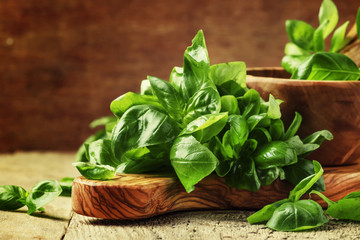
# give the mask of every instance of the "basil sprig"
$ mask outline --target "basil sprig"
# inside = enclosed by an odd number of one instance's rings
[[[299,20],[286,20],[286,31],[290,41],[285,47],[285,55],[282,60],[282,65],[286,71],[292,74],[291,79],[317,80],[360,80],[360,71],[357,65],[347,56],[338,52],[348,44],[350,39],[346,38],[346,30],[349,20],[335,30],[339,18],[336,5],[330,0],[323,0],[319,12],[319,25],[316,29],[307,23]],[[325,52],[325,40],[333,31],[329,52]],[[358,35],[360,40],[360,8],[359,8],[356,21]]]

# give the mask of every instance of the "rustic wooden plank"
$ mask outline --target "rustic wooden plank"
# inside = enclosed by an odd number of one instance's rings
[[[18,185],[23,187],[28,190],[39,181],[47,179],[55,179],[59,180],[63,177],[74,177],[78,175],[77,171],[71,164],[74,158],[74,153],[64,153],[44,152],[46,153],[32,152],[28,153],[24,152],[18,152],[14,154],[0,154],[0,185]],[[0,220],[1,224],[0,233],[0,239],[61,239],[65,232],[71,216],[71,199],[67,197],[58,197],[52,202],[44,206],[46,212],[42,213],[37,212],[30,216],[26,214],[27,208],[25,207],[13,212],[3,211],[0,210]]]
[[[126,239],[168,240],[179,239],[183,240],[190,239],[222,240],[229,239],[272,240],[283,239],[293,240],[304,239],[358,239],[360,236],[360,229],[358,223],[331,220],[328,224],[313,231],[305,232],[279,232],[268,229],[263,225],[251,225],[245,220],[253,211],[227,210],[215,210],[213,211],[200,211],[178,212],[159,216],[147,219],[133,221],[117,220],[100,219],[82,216],[75,213],[72,219],[66,234],[64,240],[81,239]]]
[[[218,1],[188,0],[180,2],[175,0],[131,1],[72,1],[60,0],[56,1],[40,0],[1,0],[0,5],[0,83],[0,151],[30,150],[34,149],[51,150],[75,150],[91,132],[88,128],[88,123],[97,117],[110,114],[109,107],[110,101],[127,91],[138,91],[141,80],[149,74],[167,79],[173,66],[182,64],[182,54],[199,28],[204,30],[210,57],[212,63],[235,61],[245,61],[249,67],[280,66],[284,45],[288,40],[284,25],[285,19],[297,19],[307,21],[317,28],[318,24],[317,16],[321,1],[307,1],[305,5],[303,0],[281,1],[269,1],[263,0],[241,1],[236,0]],[[339,25],[347,20],[354,21],[359,4],[359,0],[334,0],[339,9]]]

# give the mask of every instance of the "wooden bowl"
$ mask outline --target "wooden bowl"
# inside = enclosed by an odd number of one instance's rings
[[[290,75],[281,68],[253,68],[248,69],[247,84],[249,88],[253,88],[257,90],[263,98],[267,100],[270,93],[276,98],[284,100],[281,105],[282,117],[285,127],[289,126],[294,117],[294,112],[297,111],[302,115],[303,120],[298,133],[300,137],[305,137],[316,131],[325,129],[330,131],[334,136],[333,141],[324,141],[320,148],[307,157],[311,160],[318,160],[323,166],[340,165],[347,165],[356,163],[360,163],[360,81],[325,81],[293,80],[289,79]]]

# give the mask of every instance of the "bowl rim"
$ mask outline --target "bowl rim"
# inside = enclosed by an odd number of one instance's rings
[[[262,79],[265,81],[267,81],[271,79],[281,82],[286,82],[290,81],[295,84],[295,83],[299,83],[312,85],[316,84],[320,85],[324,84],[325,85],[333,84],[334,85],[340,84],[347,85],[347,84],[354,85],[352,84],[360,85],[360,80],[349,80],[351,81],[345,80],[304,80],[285,78],[268,76],[264,76],[254,75],[247,72],[271,72],[276,73],[278,72],[283,73],[287,73],[284,68],[280,67],[250,67],[246,69],[247,73],[246,76],[246,80],[251,79],[253,80],[258,79]]]

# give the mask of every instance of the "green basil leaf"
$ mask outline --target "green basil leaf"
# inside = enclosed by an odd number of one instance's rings
[[[137,105],[141,105],[145,104],[152,105],[158,108],[162,109],[162,105],[158,101],[157,97],[149,95],[141,95],[131,92],[126,92],[128,93],[122,95],[116,99],[111,102],[110,107],[111,110],[113,114],[119,118],[131,107]]]
[[[330,0],[323,0],[319,12],[319,23],[321,26],[324,22],[328,21],[329,22],[324,30],[324,39],[334,30],[338,22],[339,17],[336,5]]]
[[[176,137],[178,133],[178,128],[176,122],[167,115],[163,113],[156,108],[150,105],[138,105],[132,107],[125,112],[113,130],[112,139],[112,146],[116,159],[121,159],[123,155],[128,151],[142,147],[158,145],[164,144],[173,141]]]
[[[308,160],[302,158],[298,158],[298,162],[294,164],[287,166],[283,167],[284,173],[285,171],[285,176],[286,180],[290,182],[291,184],[295,186],[301,182],[304,179],[310,176],[315,174],[314,166],[312,162]],[[317,190],[321,192],[325,191],[325,185],[323,177],[320,177],[315,183],[307,192],[310,190]]]
[[[328,222],[328,219],[324,213],[322,207],[316,202],[312,200],[301,200],[294,202],[286,202],[274,210],[273,215],[267,223],[267,227],[279,231],[298,231],[315,228],[323,225]]]
[[[184,80],[183,72],[183,68],[181,67],[174,67],[171,72],[170,74],[169,81],[171,85],[175,88],[178,93],[182,96],[185,95],[182,92],[182,84]]]
[[[299,137],[299,136],[296,135],[296,136],[289,138],[289,139],[285,141],[294,148],[298,156],[306,156],[312,152],[320,147],[320,145],[318,144],[314,144],[310,143],[304,144]]]
[[[229,127],[230,125],[229,133],[231,144],[233,147],[238,146],[236,145],[243,146],[245,142],[248,138],[249,132],[249,130],[247,122],[245,118],[239,115],[230,115],[228,119]]]
[[[260,128],[255,128],[254,130],[250,132],[249,137],[249,138],[254,139],[257,141],[260,146],[267,143],[271,142],[272,140],[271,136],[268,130],[264,128],[258,127]]]
[[[181,97],[174,87],[169,83],[161,79],[154,77],[148,76],[153,92],[156,96],[161,104],[170,116],[171,117],[179,122],[182,120],[183,116],[184,107],[184,103]]]
[[[349,23],[349,21],[346,22],[338,28],[335,31],[332,37],[329,52],[337,52],[343,48],[345,46],[346,46],[349,40],[348,38],[345,38],[346,30]]]
[[[114,178],[116,173],[115,168],[107,165],[97,165],[89,163],[81,162],[74,162],[72,165],[76,167],[82,176],[83,176],[88,179],[101,180],[108,180]]]
[[[285,199],[269,204],[265,206],[261,209],[248,217],[247,220],[250,224],[252,224],[264,222],[269,220],[272,216],[275,210],[284,203],[289,202],[289,200],[287,199]]]
[[[286,43],[284,51],[285,55],[294,56],[311,55],[311,52],[304,49],[303,49],[294,43],[293,42],[289,42],[287,43]]]
[[[231,187],[242,189],[243,189],[254,192],[258,191],[261,185],[260,181],[257,175],[256,169],[254,161],[250,158],[245,158],[247,159],[242,159],[237,161],[233,163],[231,169],[225,178],[227,184]]]
[[[117,118],[113,116],[106,116],[96,119],[90,123],[89,127],[91,128],[95,128],[101,126],[105,126],[110,123],[113,123],[117,121]]]
[[[197,118],[203,115],[210,114],[219,113],[220,111],[221,106],[220,97],[218,91],[214,88],[210,86],[208,86],[201,89],[197,92],[189,99],[189,103],[186,109],[186,114],[182,122],[186,125]]]
[[[297,112],[295,112],[295,116],[292,122],[289,127],[285,133],[283,137],[283,140],[287,140],[292,137],[295,136],[301,124],[302,120],[302,116]]]
[[[295,151],[288,143],[281,141],[272,141],[272,142],[262,145],[257,149],[253,156],[258,169],[265,169],[274,167],[278,167],[290,165],[297,162],[297,156]]]
[[[47,180],[40,182],[31,189],[28,194],[26,198],[26,204],[28,208],[28,214],[31,214],[37,210],[41,209],[43,206],[52,201],[61,194],[62,190],[62,189],[59,182],[55,180]],[[83,164],[85,163],[81,163],[79,164]]]
[[[300,65],[307,61],[311,56],[312,55],[298,55],[300,56],[287,55],[282,58],[281,66],[288,72],[292,74],[294,73],[299,66]]]
[[[171,149],[170,153],[170,157],[171,163],[177,175],[185,189],[189,193],[194,190],[196,184],[205,177],[211,174],[215,169],[218,163],[218,160],[212,152],[208,148],[204,146],[193,137],[190,135],[186,136],[178,137],[175,141]]]
[[[316,52],[320,51],[324,51],[325,47],[325,38],[324,33],[326,28],[329,23],[329,20],[325,20],[327,21],[322,22],[319,27],[315,30],[313,38],[314,46],[314,51]]]
[[[358,80],[360,77],[360,71],[358,67],[350,58],[343,54],[338,53],[326,52],[320,52],[316,53],[304,63],[300,65],[297,69],[293,74],[291,78],[294,79],[320,80]]]
[[[62,189],[61,196],[71,196],[72,189],[72,185],[74,178],[72,177],[65,177],[61,179],[60,182],[59,182]]]
[[[360,191],[358,191],[350,194],[329,206],[327,210],[326,209],[326,214],[327,214],[334,218],[339,219],[347,220],[360,221]]]
[[[279,119],[281,118],[280,103],[282,103],[278,101],[274,98],[272,94],[270,94],[269,97],[269,105],[267,113],[267,116],[271,119]]]
[[[208,76],[210,67],[208,54],[203,33],[201,29],[196,35],[192,41],[192,46],[187,48],[184,54],[183,79],[180,86],[181,90],[180,92],[182,95],[184,102],[188,102],[191,97],[198,91],[202,88],[203,84],[210,81]]]
[[[321,143],[325,140],[331,140],[333,139],[333,135],[327,130],[320,130],[322,131],[318,131],[310,135],[302,140],[304,144],[314,144],[321,145]]]
[[[223,129],[226,124],[228,120],[228,114],[226,113],[219,113],[215,114],[209,114],[201,116],[196,119],[188,124],[182,131],[179,135],[180,136],[184,135],[188,135],[190,134],[196,138],[199,142],[203,143],[208,141],[213,137],[217,135]]]
[[[269,132],[271,136],[272,140],[281,140],[283,137],[285,133],[284,130],[284,125],[282,120],[280,119],[273,119],[275,120],[271,120],[271,123],[269,128]]]
[[[314,160],[313,163],[314,167],[314,171],[315,173],[303,179],[291,190],[289,195],[289,199],[294,202],[299,200],[302,196],[304,194],[310,190],[313,186],[321,177],[324,171],[321,166],[320,163]]]
[[[266,186],[271,185],[274,181],[280,177],[282,181],[284,178],[284,173],[282,169],[283,168],[276,167],[272,167],[274,168],[263,169],[259,169],[257,170],[257,174],[261,183],[261,186]]]
[[[25,205],[22,200],[26,198],[26,190],[23,188],[19,186],[11,185],[3,185],[1,186],[0,187],[0,210],[11,211],[18,209],[24,206]]]
[[[305,22],[296,20],[287,20],[286,23],[286,31],[290,41],[297,45],[301,48],[307,50],[312,50],[313,48],[313,37],[315,30],[312,26]]]
[[[224,95],[226,96],[221,96],[220,101],[221,99],[221,112],[227,112],[230,114],[228,115],[236,114],[240,114],[240,111],[238,106],[238,102],[235,96],[231,95]]]
[[[107,165],[111,166],[115,168],[121,163],[121,161],[115,158],[112,148],[111,143],[112,145],[111,140],[107,139],[102,139],[94,141],[86,146],[87,153],[89,157],[89,162],[93,164],[100,165]]]
[[[87,145],[90,143],[99,139],[102,139],[107,137],[107,134],[105,130],[101,129],[94,134],[88,137],[80,147],[76,153],[75,158],[75,162],[88,162],[89,160],[88,155],[87,157],[86,149],[85,145]]]
[[[266,113],[262,113],[260,114],[251,115],[247,120],[247,122],[249,129],[249,131],[251,131],[256,127],[261,124],[259,123],[267,117],[267,114]]]
[[[250,117],[251,115],[255,115],[259,114],[260,110],[260,96],[258,92],[254,89],[250,89],[241,97],[238,98],[239,108],[241,113],[246,119]]]

